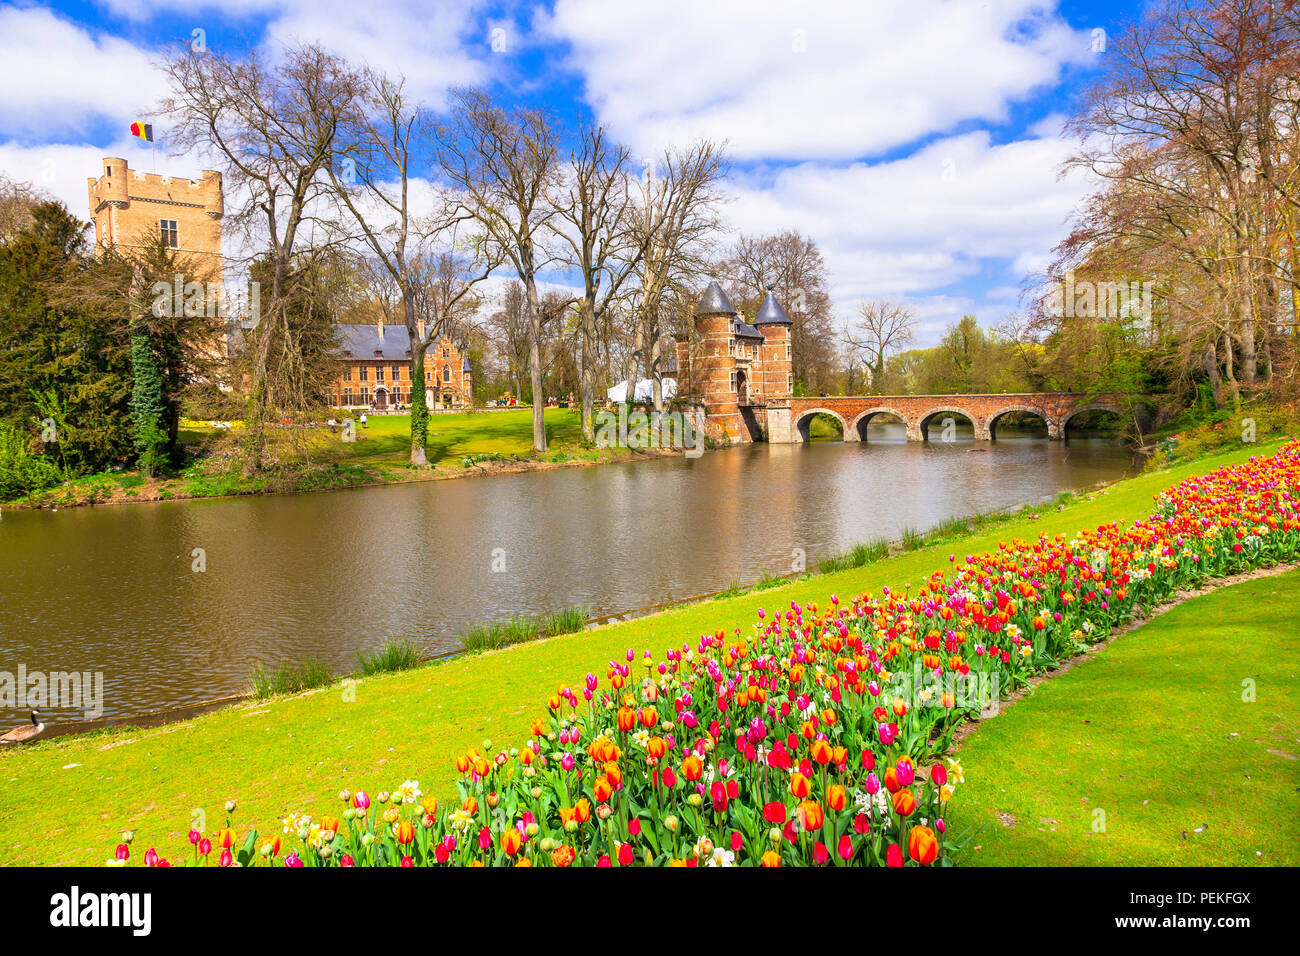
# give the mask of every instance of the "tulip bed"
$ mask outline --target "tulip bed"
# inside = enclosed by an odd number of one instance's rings
[[[446,807],[409,779],[390,793],[342,792],[338,810],[318,817],[291,813],[274,834],[236,833],[229,802],[224,826],[212,834],[190,832],[191,849],[171,861],[228,866],[425,866],[429,865],[622,866],[947,865],[960,842],[944,824],[945,809],[964,783],[959,761],[942,758],[958,720],[995,709],[1001,696],[1107,635],[1113,627],[1206,580],[1300,557],[1300,442],[1275,453],[1192,478],[1158,495],[1151,517],[1127,527],[1117,522],[1077,535],[1002,543],[997,551],[950,561],[918,587],[759,612],[749,633],[717,631],[667,651],[661,660],[632,650],[578,688],[560,687],[520,746],[495,750],[488,742],[457,757],[459,795]],[[125,834],[110,865],[130,860],[132,834]],[[146,865],[169,865],[152,848],[143,855]]]

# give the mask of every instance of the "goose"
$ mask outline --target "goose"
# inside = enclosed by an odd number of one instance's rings
[[[23,725],[13,729],[0,736],[0,745],[9,745],[26,743],[34,740],[44,732],[46,725],[42,722],[38,722],[39,710],[30,711],[31,726]]]

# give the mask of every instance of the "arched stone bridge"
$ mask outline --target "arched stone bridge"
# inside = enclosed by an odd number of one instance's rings
[[[780,441],[784,433],[791,442],[808,441],[811,421],[820,412],[840,420],[845,442],[865,440],[867,424],[878,415],[895,415],[906,423],[908,441],[925,441],[928,426],[942,422],[944,418],[967,419],[974,425],[975,440],[994,440],[999,419],[1011,412],[1029,413],[1045,420],[1050,440],[1063,440],[1069,421],[1080,413],[1093,410],[1120,411],[1119,401],[1112,395],[1088,395],[1073,393],[1020,393],[1014,394],[906,396],[798,397],[790,399],[788,431],[775,420],[776,407],[768,406],[769,440]]]

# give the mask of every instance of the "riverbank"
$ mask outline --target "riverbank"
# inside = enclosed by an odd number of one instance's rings
[[[343,786],[362,786],[377,792],[416,776],[426,792],[444,796],[454,792],[453,757],[489,738],[507,746],[525,738],[540,701],[561,685],[581,686],[582,675],[631,650],[656,653],[703,633],[751,626],[757,607],[825,600],[830,593],[850,594],[921,581],[953,552],[978,553],[996,549],[1000,540],[1072,532],[1114,520],[1130,520],[1149,514],[1154,493],[1184,478],[1276,449],[1275,445],[1243,447],[1233,453],[1126,480],[1044,514],[1029,514],[963,539],[750,594],[711,601],[567,636],[268,702],[240,704],[196,719],[149,730],[119,729],[82,737],[58,739],[0,757],[0,774],[7,776],[6,799],[0,806],[0,860],[21,863],[100,863],[120,828],[136,829],[160,845],[182,841],[196,806],[216,817],[226,798],[240,801],[240,819],[265,829],[288,810],[319,809]]]
[[[549,450],[540,456],[532,451],[532,416],[531,409],[430,415],[426,467],[409,465],[409,415],[371,416],[364,428],[357,427],[355,441],[345,441],[341,429],[318,426],[273,434],[273,443],[281,446],[275,467],[266,474],[248,478],[235,464],[229,447],[238,439],[238,427],[229,429],[191,423],[181,433],[188,463],[174,474],[149,479],[132,470],[84,476],[0,505],[4,509],[21,510],[317,492],[590,466],[682,456],[679,449],[598,448],[583,441],[578,410],[549,408],[545,413]]]

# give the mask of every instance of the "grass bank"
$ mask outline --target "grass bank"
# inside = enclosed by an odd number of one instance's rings
[[[192,720],[147,730],[117,729],[92,735],[57,739],[0,757],[5,799],[0,802],[0,863],[102,864],[123,827],[136,830],[143,845],[178,845],[196,808],[217,816],[225,799],[239,800],[238,820],[264,828],[288,810],[327,811],[341,788],[385,790],[413,777],[432,794],[453,793],[453,756],[487,739],[510,744],[521,740],[557,684],[579,685],[586,671],[603,672],[606,662],[632,648],[655,653],[718,628],[749,628],[759,606],[767,607],[919,582],[950,554],[994,550],[999,540],[1074,531],[1117,519],[1131,520],[1150,513],[1154,493],[1186,477],[1277,448],[1275,444],[1244,447],[1225,455],[1130,479],[1036,516],[1026,515],[969,536],[833,573],[569,635],[291,697],[239,705]]]
[[[951,822],[955,832],[979,828],[958,860],[961,864],[1078,866],[1139,865],[1294,866],[1300,863],[1300,678],[1300,571],[1259,577],[1193,598],[1114,640],[1105,650],[1044,683],[993,720],[983,722],[959,751],[966,779]]]
[[[539,455],[532,451],[532,409],[430,415],[427,448],[428,467],[409,466],[409,415],[371,416],[365,428],[356,428],[356,441],[344,441],[342,431],[324,426],[294,426],[270,430],[271,453],[277,464],[267,473],[252,478],[243,475],[233,449],[238,439],[239,423],[230,430],[191,424],[180,433],[186,464],[167,476],[148,478],[134,471],[108,472],[77,478],[4,504],[10,507],[57,507],[262,494],[298,493],[374,485],[578,466],[652,457],[672,452],[596,448],[583,441],[578,409],[547,409],[545,415],[549,451]]]

